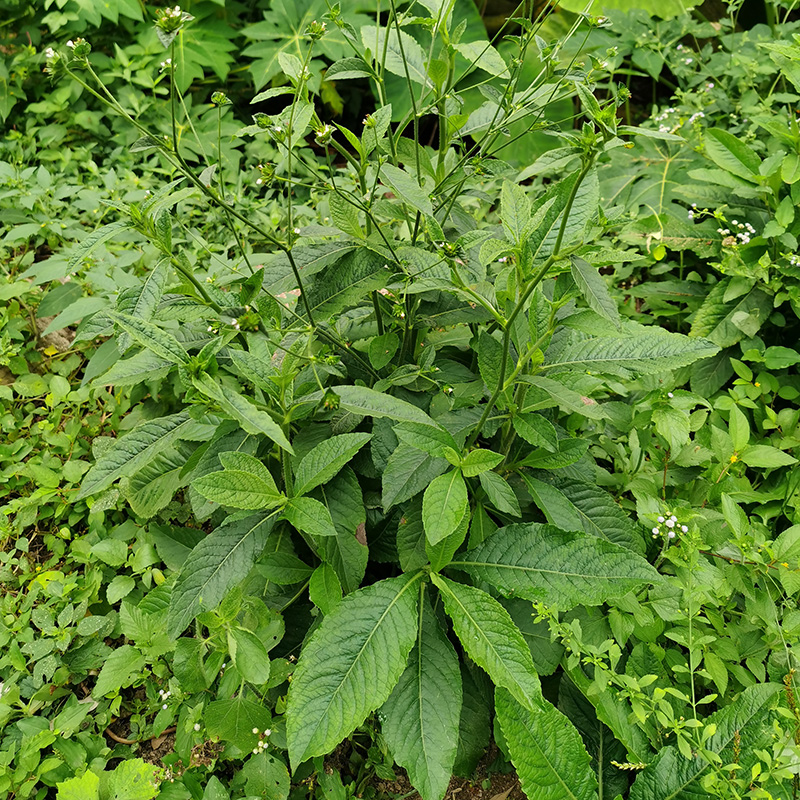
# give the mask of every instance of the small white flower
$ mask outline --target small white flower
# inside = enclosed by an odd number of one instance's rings
[[[199,731],[201,730],[201,726],[199,723],[195,723],[193,727],[194,731],[198,732]]]
[[[659,516],[658,515],[657,520],[659,523],[663,523],[665,520],[664,516]]]
[[[670,531],[668,534],[668,538],[673,539],[671,538],[675,538],[676,534],[674,531]]]
[[[683,62],[687,65],[691,65],[689,64],[693,63],[693,59],[691,58],[686,58]]]
[[[652,533],[654,534],[658,534],[660,533],[660,529],[657,527],[653,527],[652,529]]]
[[[272,731],[271,729],[265,729],[264,731],[264,735],[268,737],[271,735]]]
[[[253,734],[258,735],[259,733],[259,729],[257,728],[253,728],[252,731]]]
[[[47,49],[46,47],[45,54],[46,58],[51,59],[55,57],[55,51],[52,47],[48,47]]]
[[[298,227],[294,228],[294,234],[299,235],[301,232],[300,228],[296,228]]]
[[[670,528],[674,528],[675,524],[675,521],[671,519],[670,519],[665,522],[666,526]]]
[[[69,40],[66,44],[67,47],[71,49],[74,49],[75,45],[73,41],[71,40]]]
[[[687,533],[689,529],[688,530],[688,526],[684,525],[681,526],[681,531],[685,533]]]
[[[674,394],[672,392],[668,392],[667,395],[670,399],[674,397]]]
[[[163,710],[167,710],[168,706],[167,704],[163,704],[162,707]]]
[[[706,84],[706,88],[707,90],[711,90],[713,89],[715,85],[713,82],[710,82]]]
[[[673,521],[677,521],[677,516],[675,515],[671,515],[670,519]]]

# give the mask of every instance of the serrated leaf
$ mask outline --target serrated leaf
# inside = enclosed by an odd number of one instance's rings
[[[522,413],[513,415],[512,424],[517,434],[534,446],[542,447],[551,452],[558,452],[558,435],[552,423],[541,415],[533,413],[527,414]]]
[[[728,131],[718,127],[709,127],[706,132],[705,147],[706,155],[717,165],[739,177],[756,182],[758,175],[761,159],[751,148]]]
[[[503,478],[495,472],[488,471],[480,473],[479,478],[482,487],[486,493],[490,503],[499,512],[516,517],[522,516],[519,503],[513,490]],[[471,537],[470,542],[474,541]]]
[[[87,257],[94,249],[115,236],[122,231],[131,228],[130,223],[126,221],[119,221],[111,223],[100,228],[91,233],[76,246],[67,264],[66,271],[68,274],[74,272],[78,269],[83,258]]]
[[[309,582],[309,599],[326,615],[330,614],[339,604],[342,599],[342,587],[335,570],[330,564],[322,563],[313,573]]]
[[[506,688],[526,707],[532,710],[538,709],[542,701],[540,684],[526,643],[506,610],[492,597],[479,589],[453,582],[433,572],[430,578],[440,591],[446,611],[453,623],[453,627],[466,652],[475,663],[487,672],[496,686]]]
[[[566,611],[577,605],[597,605],[621,596],[645,583],[654,583],[660,577],[645,559],[615,544],[584,534],[563,531],[552,526],[535,523],[521,523],[501,528],[483,544],[451,562],[453,566],[498,589],[508,596],[519,596],[534,601],[545,600]]]
[[[192,378],[193,385],[203,394],[216,402],[220,408],[241,424],[245,431],[253,435],[265,435],[290,454],[294,453],[291,445],[280,427],[267,412],[260,410],[249,400],[228,387],[224,387],[207,374],[203,374]]]
[[[299,584],[309,579],[314,569],[296,556],[289,552],[270,552],[261,559],[260,566],[266,578],[270,581],[280,586]]]
[[[381,174],[384,180],[398,197],[413,208],[428,216],[432,216],[433,212],[432,204],[429,197],[413,176],[404,170],[391,164],[383,164],[381,168]]]
[[[337,532],[329,511],[324,504],[310,497],[295,497],[290,500],[283,512],[283,518],[299,531],[312,536],[336,536]]]
[[[103,664],[92,691],[93,696],[98,699],[110,693],[118,691],[131,677],[142,669],[145,663],[145,658],[136,648],[130,645],[122,645],[114,650]]]
[[[189,359],[188,353],[173,335],[144,319],[139,319],[117,311],[107,311],[108,318],[120,327],[141,345],[150,350],[159,357],[175,364],[186,364]]]
[[[299,463],[295,481],[295,495],[304,495],[316,487],[327,482],[336,475],[371,438],[371,434],[363,433],[351,433],[332,437],[315,446]]]
[[[394,27],[389,30],[387,43],[387,36],[386,29],[382,27],[380,29],[373,25],[366,25],[361,27],[361,35],[364,48],[368,48],[373,52],[373,56],[382,60],[386,70],[404,79],[408,76],[410,80],[427,87],[431,85],[425,65],[426,57],[421,45],[410,34],[400,30],[400,37]]]
[[[195,424],[187,412],[183,411],[171,416],[145,422],[114,442],[107,452],[99,458],[86,475],[75,500],[79,500],[103,490],[120,477],[133,474],[142,466],[170,447],[172,443],[188,432]]]
[[[192,482],[192,487],[207,499],[221,505],[239,509],[256,510],[273,508],[281,504],[285,497],[275,487],[254,474],[240,470],[226,470],[213,472],[198,478]]]
[[[365,387],[352,385],[331,387],[340,399],[340,408],[365,416],[390,418],[400,422],[412,422],[436,428],[440,427],[431,417],[415,405],[396,397]],[[304,401],[321,402],[324,393],[320,391],[304,397]]]
[[[524,707],[505,689],[499,688],[496,693],[496,713],[523,790],[530,797],[539,800],[597,800],[597,781],[590,764],[590,759],[579,733],[565,716],[549,703],[543,702],[539,708],[532,711]]]
[[[424,800],[441,800],[449,784],[456,754],[462,698],[460,669],[458,656],[437,621],[423,587],[420,600],[417,639],[404,672],[389,698],[382,708],[382,731],[395,761],[407,771],[410,781]]]
[[[416,618],[417,596],[415,585],[420,576],[416,574],[384,580],[350,594],[323,621],[307,642],[300,656],[289,691],[286,710],[288,748],[293,768],[309,758],[329,753],[371,713],[386,701],[402,673],[416,637]]]
[[[265,646],[253,632],[245,629],[234,627],[229,631],[229,650],[235,666],[241,677],[245,680],[258,685],[267,683],[270,673],[270,661]]]
[[[606,284],[596,268],[581,258],[574,256],[570,259],[571,267],[571,274],[582,295],[591,309],[601,316],[609,320],[618,328],[620,327],[620,317],[616,301],[611,297]]]
[[[468,508],[468,498],[466,485],[459,470],[455,469],[434,479],[424,493],[422,513],[426,537],[430,544],[435,545],[453,533],[459,526]]]
[[[231,743],[241,751],[248,752],[256,747],[259,736],[253,733],[253,729],[264,730],[271,727],[271,715],[265,704],[246,699],[241,694],[235,698],[212,701],[205,707],[203,714],[204,726],[210,736],[217,736],[222,741]]]
[[[514,182],[504,180],[501,193],[501,218],[504,230],[509,241],[518,245],[526,238],[526,229],[531,219],[531,206],[525,188]]]
[[[411,422],[404,422],[394,427],[394,432],[399,440],[417,449],[439,458],[444,457],[445,448],[449,448],[457,452],[460,450],[458,444],[450,433],[443,428]]]
[[[461,471],[465,477],[474,477],[492,469],[503,461],[504,456],[489,450],[477,449],[468,453],[461,461]]]
[[[714,355],[720,349],[717,345],[704,339],[692,338],[654,327],[637,326],[633,328],[628,325],[623,327],[624,335],[616,337],[573,338],[562,351],[550,358],[543,368],[555,372],[580,369],[626,377],[658,373],[686,366],[700,359]]]
[[[382,477],[382,504],[386,512],[394,505],[404,502],[425,489],[434,479],[448,468],[448,462],[443,458],[436,458],[411,446],[401,443],[393,452],[389,458]]]
[[[173,638],[179,636],[202,609],[215,609],[229,589],[245,578],[263,549],[275,519],[258,515],[236,520],[224,524],[203,539],[191,552],[184,563],[171,594],[167,626],[167,633]]]
[[[152,317],[161,300],[168,279],[168,259],[161,259],[147,275],[141,284],[135,288],[134,292],[125,303],[118,303],[117,310],[126,313],[131,316],[149,321]],[[124,332],[118,336],[118,347],[121,352],[125,352],[130,345],[130,334]]]

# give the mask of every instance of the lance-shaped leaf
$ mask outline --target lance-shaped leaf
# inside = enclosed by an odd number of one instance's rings
[[[202,540],[190,553],[172,590],[167,623],[167,633],[174,638],[181,634],[201,610],[215,608],[230,588],[245,577],[264,548],[275,519],[259,515],[238,519],[224,524]]]
[[[329,753],[376,709],[387,700],[403,671],[416,638],[417,574],[384,580],[348,595],[323,621],[307,642],[302,652],[289,690],[286,713],[288,750],[293,768],[309,758]]]
[[[404,170],[390,164],[384,164],[381,168],[381,173],[384,180],[401,200],[422,213],[431,216],[433,212],[431,200],[414,177]]]
[[[144,422],[116,441],[109,449],[92,467],[84,478],[80,491],[75,499],[79,500],[103,490],[120,477],[131,475],[146,463],[168,449],[172,443],[183,436],[196,424],[189,416],[188,412],[184,411],[174,415]]]
[[[607,285],[595,267],[577,256],[572,256],[571,261],[571,274],[582,295],[591,309],[613,323],[616,327],[620,327],[620,317],[616,301],[611,297]]]
[[[241,509],[254,510],[272,508],[279,505],[285,497],[274,487],[256,475],[242,470],[232,469],[213,472],[199,478],[192,482],[192,487],[209,500],[224,506]]]
[[[691,338],[655,327],[647,327],[627,324],[623,326],[624,335],[619,337],[573,338],[562,351],[553,355],[543,367],[553,373],[578,370],[587,370],[626,377],[658,373],[686,366],[700,359],[714,355],[720,348],[706,339]]]
[[[375,417],[384,417],[401,422],[416,423],[438,429],[437,423],[421,409],[411,403],[367,387],[352,385],[331,387],[340,400],[340,408],[361,415]],[[303,398],[303,401],[318,403],[323,399],[323,391],[318,391]]]
[[[465,650],[475,663],[486,671],[496,686],[507,688],[525,707],[533,710],[541,705],[541,690],[539,681],[527,644],[508,613],[494,598],[479,589],[454,582],[434,573],[430,578],[440,590],[446,612],[452,620],[454,629]]]
[[[316,487],[325,483],[335,476],[371,438],[371,434],[363,433],[353,433],[335,436],[325,440],[313,448],[300,462],[297,469],[295,484],[295,494],[299,496],[307,493]]]
[[[117,305],[117,310],[139,319],[150,320],[160,302],[169,276],[168,267],[168,259],[162,258],[147,275],[139,286],[134,287],[130,294],[122,294]],[[118,336],[118,347],[121,353],[126,351],[131,344],[130,334],[124,332]]]
[[[597,800],[597,781],[580,734],[568,719],[551,704],[544,702],[541,707],[532,711],[520,705],[508,691],[498,688],[495,697],[497,717],[523,790],[528,797],[538,800]]]
[[[382,730],[395,761],[407,771],[410,781],[424,800],[441,800],[449,784],[457,751],[460,714],[462,702],[461,679],[458,656],[442,630],[425,595],[423,587],[419,610],[417,640],[404,673],[382,710],[383,721]]]
[[[67,265],[66,272],[70,273],[75,271],[82,260],[92,252],[96,247],[112,238],[122,231],[131,228],[129,221],[117,221],[104,226],[94,231],[75,247]]]
[[[435,545],[454,532],[459,526],[468,508],[468,497],[466,485],[460,471],[455,469],[434,479],[425,491],[423,498],[423,522],[427,540],[430,544]]]
[[[186,364],[189,359],[188,353],[174,336],[151,322],[116,311],[108,311],[107,316],[141,345],[151,350],[159,357],[176,364]]]
[[[259,409],[245,397],[227,387],[223,387],[207,374],[203,374],[192,378],[193,385],[203,394],[216,402],[222,410],[228,414],[235,420],[249,433],[255,435],[263,434],[290,453],[294,452],[288,440],[279,426],[268,413]]]
[[[533,601],[542,600],[567,610],[577,605],[598,605],[610,599],[619,597],[642,584],[659,580],[658,572],[643,558],[627,549],[607,541],[581,533],[563,531],[552,526],[535,523],[520,523],[501,528],[484,543],[452,562],[452,566],[494,586],[507,595],[516,595]]]

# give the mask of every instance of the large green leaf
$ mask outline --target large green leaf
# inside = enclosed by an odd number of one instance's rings
[[[585,370],[627,377],[658,373],[688,365],[699,359],[714,355],[719,349],[716,344],[702,338],[691,338],[656,327],[648,327],[626,323],[620,336],[606,336],[586,338],[574,334],[563,349],[553,354],[548,350],[545,368],[552,373],[580,370]]]
[[[443,458],[435,458],[424,452],[402,442],[391,454],[382,476],[382,504],[386,512],[394,505],[402,503],[425,489],[430,483],[448,467],[448,462]]]
[[[645,559],[618,545],[581,533],[563,531],[550,525],[534,523],[520,523],[501,528],[485,542],[452,562],[452,566],[497,588],[505,594],[551,603],[564,611],[578,605],[596,605],[621,596],[645,583],[658,581],[658,573]]]
[[[395,761],[407,771],[410,781],[424,800],[441,800],[449,784],[456,755],[462,698],[459,659],[453,647],[440,627],[422,586],[416,644],[411,653],[407,667],[382,710],[382,730]]]
[[[329,753],[373,711],[386,701],[401,675],[416,638],[417,583],[421,573],[383,580],[349,595],[325,618],[303,648],[289,691],[286,710],[288,748],[293,768],[309,758]]]
[[[486,671],[497,686],[505,687],[523,704],[532,710],[541,706],[541,692],[539,680],[528,647],[507,611],[492,597],[479,589],[454,582],[434,573],[430,578],[440,590],[446,611],[453,622],[453,627],[465,650],[475,663]]]
[[[398,76],[426,86],[431,86],[427,73],[425,54],[420,44],[408,33],[401,31],[399,37],[396,29],[392,27],[388,34],[388,43],[386,29],[370,25],[361,27],[361,36],[365,48],[369,48],[378,61],[382,60],[385,51],[384,65],[386,70]]]
[[[571,261],[571,274],[580,291],[590,308],[619,327],[620,317],[616,301],[611,297],[607,285],[595,267],[577,256],[572,256]]]
[[[384,164],[381,168],[381,174],[396,196],[413,208],[429,216],[433,214],[433,210],[430,198],[425,192],[414,177],[404,170],[389,164]]]
[[[321,442],[312,449],[300,462],[297,469],[295,491],[296,495],[303,495],[334,477],[371,438],[371,434],[363,433],[351,433],[332,437]]]
[[[722,708],[706,720],[706,724],[716,724],[716,732],[705,744],[706,748],[721,755],[722,763],[750,759],[753,749],[766,746],[763,741],[771,736],[765,729],[769,708],[774,697],[784,689],[780,684],[763,683],[746,688],[733,703]],[[631,789],[630,800],[695,800],[707,796],[698,782],[710,769],[709,762],[699,755],[690,760],[683,757],[673,745],[663,748],[643,772],[639,774]],[[732,743],[737,733],[739,737],[738,748],[741,757],[734,756]]]
[[[167,625],[167,633],[174,638],[180,635],[202,609],[214,609],[231,587],[243,580],[264,548],[274,520],[260,515],[227,522],[207,536],[191,551],[172,590]]]
[[[213,472],[199,478],[192,482],[192,487],[210,501],[234,508],[250,510],[268,509],[280,504],[285,497],[271,485],[258,476],[242,470],[231,469],[222,471]]]
[[[530,710],[519,704],[509,692],[499,687],[496,693],[496,714],[523,789],[529,798],[540,800],[597,800],[597,782],[580,735],[567,718],[553,706],[544,701],[539,709]]]
[[[704,337],[722,348],[731,347],[745,338],[754,336],[773,310],[772,297],[760,288],[755,287],[740,297],[726,301],[725,296],[730,285],[730,280],[725,279],[713,287],[701,306],[694,315],[690,336],[695,337]]]
[[[119,439],[99,458],[86,475],[75,500],[79,500],[103,490],[120,477],[131,475],[141,467],[166,450],[177,440],[189,433],[196,424],[185,410],[170,416],[144,422]]]
[[[540,472],[536,476],[542,476],[542,481],[523,472],[522,477],[537,506],[544,512],[548,522],[563,530],[582,530],[587,533],[623,546],[640,554],[645,553],[645,543],[640,529],[605,490],[597,485],[565,478],[560,478]]]

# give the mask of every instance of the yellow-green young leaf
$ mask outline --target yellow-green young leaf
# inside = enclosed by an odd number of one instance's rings
[[[58,784],[58,789],[56,800],[99,800],[99,777],[88,769],[82,776],[71,778]]]
[[[329,614],[338,606],[342,599],[342,587],[335,570],[330,564],[322,563],[313,573],[309,582],[309,598],[325,615]]]
[[[425,491],[423,498],[423,521],[426,537],[430,544],[435,545],[453,533],[458,527],[468,507],[468,498],[466,485],[459,470],[455,469],[434,479]]]
[[[464,476],[469,477],[475,477],[482,473],[492,469],[500,463],[503,459],[503,455],[487,450],[476,449],[468,453],[461,462],[461,470]]]
[[[207,499],[221,505],[239,509],[254,510],[273,508],[279,505],[285,499],[284,495],[277,491],[274,484],[270,485],[261,478],[251,473],[238,470],[225,470],[210,473],[192,481],[192,487]]]
[[[456,552],[465,540],[468,531],[471,515],[468,505],[455,531],[436,544],[432,544],[423,536],[425,551],[432,570],[438,572],[448,565]]]
[[[506,595],[523,597],[532,601],[545,600],[565,611],[577,605],[598,605],[610,599],[617,598],[645,583],[653,583],[659,579],[658,573],[646,560],[627,549],[601,539],[581,533],[563,531],[549,525],[534,523],[521,523],[501,528],[480,546],[462,555],[451,565],[497,588]]]
[[[217,403],[222,410],[241,425],[244,430],[253,435],[265,435],[289,453],[293,454],[293,450],[288,440],[279,426],[268,413],[259,409],[252,403],[241,395],[228,387],[223,387],[207,374],[197,377],[193,377],[192,381],[196,389]]]
[[[486,671],[496,686],[507,688],[521,704],[534,711],[542,704],[540,683],[526,642],[507,611],[492,597],[479,589],[453,582],[435,573],[430,578],[440,591],[446,612],[453,622],[453,627],[466,652],[475,663]]]
[[[746,415],[736,406],[731,407],[729,421],[729,431],[735,452],[740,452],[745,448],[749,441],[750,437],[750,430],[748,421]]]
[[[290,500],[283,512],[283,518],[299,531],[312,536],[336,536],[337,532],[329,510],[324,504],[317,500],[309,497],[296,497]]]
[[[416,584],[422,575],[418,573],[384,580],[350,594],[326,617],[307,642],[301,654],[289,689],[286,714],[286,730],[289,754],[293,769],[308,758],[329,753],[376,709],[386,701],[403,671],[416,638],[417,606]]]
[[[616,302],[611,296],[605,282],[598,272],[597,268],[577,256],[572,256],[571,261],[571,274],[582,295],[591,309],[601,316],[609,320],[618,328],[620,327],[620,317]]]
[[[253,632],[240,628],[232,628],[228,635],[228,647],[235,666],[240,676],[245,680],[258,685],[267,683],[270,673],[270,662],[265,646]]]
[[[462,694],[459,660],[454,648],[443,632],[422,586],[416,642],[400,680],[381,710],[382,730],[395,761],[407,771],[411,783],[419,792],[423,800],[441,800],[449,784],[457,750]]]
[[[144,422],[125,435],[116,440],[106,453],[98,459],[86,475],[75,500],[79,500],[103,490],[120,477],[132,475],[141,467],[152,460],[193,428],[196,424],[189,416],[188,412],[184,411],[170,416]]]
[[[307,493],[316,487],[325,483],[335,476],[371,438],[371,434],[363,433],[352,433],[335,436],[325,440],[313,448],[300,462],[298,466],[295,481],[295,494],[299,496]]]
[[[157,356],[175,364],[186,364],[189,359],[188,353],[173,335],[146,320],[115,311],[108,311],[107,316],[141,345],[153,351]]]
[[[215,609],[229,589],[244,579],[261,553],[274,523],[274,518],[266,518],[262,515],[255,515],[225,523],[199,542],[187,557],[171,593],[167,624],[167,634],[174,638],[180,635],[200,611]]]
[[[518,246],[525,238],[526,227],[531,219],[531,206],[525,188],[514,182],[504,180],[501,193],[501,220],[508,240]]]
[[[538,709],[531,710],[521,706],[507,690],[499,688],[494,695],[497,717],[523,790],[528,797],[538,800],[597,800],[597,781],[581,736],[566,716],[545,700]]]
[[[725,706],[704,720],[705,724],[716,724],[716,732],[703,744],[707,749],[721,755],[723,764],[732,762],[734,738],[738,739],[737,747],[743,753],[752,753],[764,736],[764,726],[768,725],[770,710],[775,696],[785,690],[780,683],[761,683],[744,689],[733,703]],[[702,778],[713,770],[708,759],[697,757],[686,760],[672,745],[662,748],[648,765],[647,769],[638,775],[630,791],[630,800],[683,800],[687,798],[702,798],[708,796],[702,788]]]

